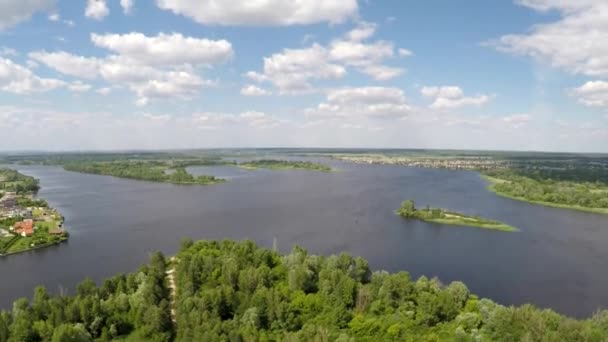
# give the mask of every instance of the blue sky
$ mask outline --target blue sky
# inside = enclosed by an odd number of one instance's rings
[[[353,0],[267,0],[263,1],[209,0],[78,0],[4,0],[0,5],[0,126],[3,138],[0,150],[90,150],[228,147],[387,147],[608,152],[608,5],[592,0],[443,1]]]

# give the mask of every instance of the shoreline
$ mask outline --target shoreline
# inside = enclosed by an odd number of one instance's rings
[[[608,215],[608,208],[594,208],[578,206],[574,205],[562,204],[550,202],[538,201],[531,200],[521,197],[514,196],[504,193],[497,191],[494,187],[495,184],[502,182],[508,182],[501,179],[496,178],[479,173],[480,177],[485,180],[489,182],[486,188],[491,192],[499,196],[510,199],[548,207],[573,210],[582,212],[593,213],[599,214]]]
[[[70,238],[66,237],[65,238],[59,241],[45,244],[43,245],[32,247],[23,250],[0,254],[0,257],[4,257],[12,255],[18,254],[48,247],[61,244],[68,241],[69,239]]]

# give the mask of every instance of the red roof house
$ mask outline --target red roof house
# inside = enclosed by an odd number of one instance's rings
[[[32,236],[34,233],[34,224],[32,219],[27,219],[22,221],[21,221],[14,224],[14,232],[25,237]]]

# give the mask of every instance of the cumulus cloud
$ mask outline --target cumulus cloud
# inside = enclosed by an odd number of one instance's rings
[[[0,57],[0,89],[4,91],[16,94],[28,94],[36,92],[43,92],[52,90],[66,85],[65,81],[51,78],[41,78],[34,74],[31,70],[8,59]]]
[[[526,114],[512,114],[514,115],[507,116],[502,118],[502,121],[507,125],[509,125],[514,128],[518,128],[523,126],[530,122],[531,118],[530,115]]]
[[[271,92],[265,89],[258,87],[254,85],[246,85],[241,89],[240,94],[246,96],[262,96],[271,95]]]
[[[361,22],[353,29],[345,34],[342,38],[333,40],[327,47],[314,42],[310,47],[299,49],[285,49],[281,52],[264,58],[264,66],[262,72],[249,71],[246,76],[255,82],[270,82],[278,89],[280,94],[306,93],[314,89],[311,81],[318,80],[338,79],[345,76],[347,72],[347,67],[351,67],[379,81],[389,80],[403,74],[404,70],[400,68],[383,65],[384,61],[395,56],[395,48],[392,42],[382,41],[368,42],[367,40],[375,34],[377,24]]]
[[[232,44],[225,40],[211,40],[203,38],[186,37],[179,33],[169,34],[160,33],[157,36],[149,37],[141,33],[115,34],[110,34],[100,35],[93,33],[91,36],[91,40],[96,46],[104,48],[124,56],[144,63],[148,65],[167,65],[190,64],[200,65],[203,64],[214,64],[226,61],[233,55]]]
[[[222,25],[279,26],[320,23],[320,22],[339,23],[357,14],[358,10],[357,0],[270,0],[249,2],[245,4],[240,0],[157,0],[156,2],[159,8],[172,11],[173,13],[189,17],[202,24]]]
[[[106,0],[87,0],[87,5],[85,9],[85,16],[97,20],[101,20],[109,14],[109,8],[107,7]]]
[[[222,40],[215,41],[184,36],[180,34],[160,34],[150,37],[136,32],[122,35],[112,34],[101,35],[92,34],[91,39],[94,44],[115,53],[104,57],[88,57],[75,55],[64,51],[54,52],[38,51],[29,54],[30,59],[43,64],[64,74],[86,79],[102,79],[116,86],[122,86],[137,94],[137,105],[147,105],[152,98],[174,98],[189,99],[193,97],[205,86],[213,86],[215,82],[201,78],[196,70],[197,66],[209,66],[228,60],[232,55],[232,47],[229,42]]]
[[[335,89],[328,91],[326,101],[321,103],[316,108],[310,108],[305,111],[306,115],[310,117],[330,118],[378,118],[382,119],[393,118],[401,118],[406,116],[412,112],[412,107],[406,103],[405,95],[401,89],[389,87],[361,87],[359,88],[347,88]]]
[[[247,73],[248,78],[258,82],[268,81],[278,88],[281,94],[290,94],[306,92],[312,90],[311,80],[320,79],[338,79],[342,77],[347,73],[343,66],[329,62],[327,49],[317,44],[313,44],[311,47],[303,49],[285,49],[280,53],[264,58],[264,69],[263,73],[251,72]]]
[[[430,106],[431,109],[441,110],[452,109],[470,105],[480,106],[488,102],[491,98],[487,95],[478,95],[471,97],[466,97],[460,87],[454,86],[424,86],[420,91],[422,95],[433,100],[433,102]]]
[[[67,86],[69,90],[76,92],[84,92],[88,91],[93,87],[90,85],[77,80],[73,82]]]
[[[55,5],[55,0],[20,0],[18,1],[0,1],[0,30],[2,30],[13,26],[23,21],[30,19],[33,14],[40,11],[45,11],[50,9]]]
[[[571,95],[576,96],[581,104],[591,107],[608,107],[608,82],[602,81],[589,81],[581,86],[574,89],[571,93]]]
[[[123,12],[126,14],[130,14],[132,10],[134,4],[134,0],[120,0],[120,4],[123,9]]]
[[[529,56],[542,61],[547,61],[550,65],[578,74],[608,77],[608,14],[608,2],[604,1],[588,0],[570,1],[566,0],[519,0],[518,3],[538,11],[558,10],[561,14],[561,19],[550,23],[535,25],[529,33],[504,35],[497,40],[486,43],[501,51],[519,55]]]

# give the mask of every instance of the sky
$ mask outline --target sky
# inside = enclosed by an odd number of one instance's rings
[[[64,151],[205,148],[230,147],[355,147],[608,152],[608,2],[599,0],[422,0],[0,0],[0,151]]]

